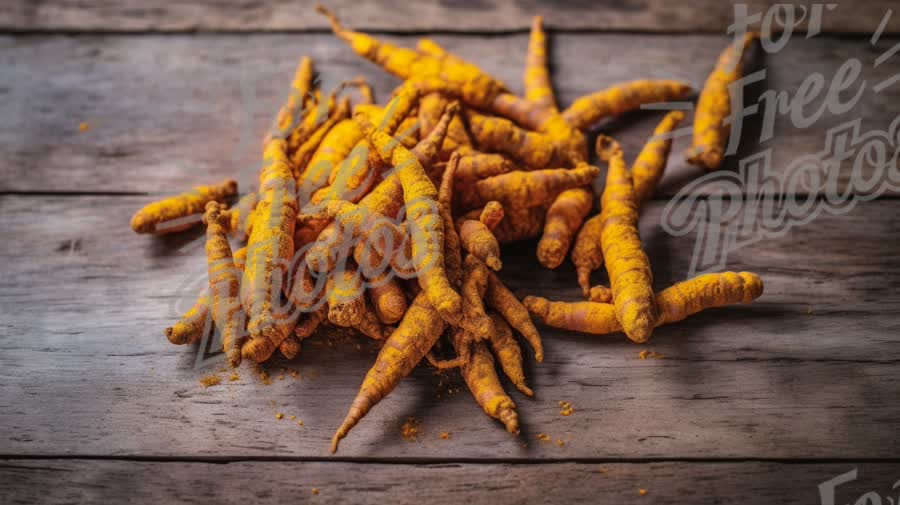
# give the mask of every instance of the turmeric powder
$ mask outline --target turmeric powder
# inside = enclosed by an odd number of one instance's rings
[[[185,230],[201,222],[200,217],[209,201],[224,203],[237,194],[237,182],[232,179],[227,179],[219,183],[208,186],[199,186],[188,192],[152,203],[139,210],[131,219],[131,228],[138,233],[144,233],[167,234]],[[190,218],[196,215],[196,219]]]
[[[221,210],[217,202],[209,202],[206,208],[205,219],[207,223],[206,242],[209,282],[209,288],[212,298],[212,314],[216,327],[220,331],[224,351],[229,364],[233,367],[239,366],[241,359],[241,348],[244,338],[242,334],[244,328],[245,316],[241,308],[239,297],[241,271],[235,266],[225,227],[222,222]]]
[[[706,274],[676,284],[655,295],[655,301],[657,317],[654,323],[656,327],[682,320],[689,316],[707,309],[742,303],[748,303],[759,297],[763,291],[763,283],[757,275],[747,272],[723,272],[725,273]],[[600,335],[621,332],[623,328],[616,315],[616,308],[613,304],[592,302],[555,302],[539,297],[529,296],[524,299],[524,303],[530,313],[541,319],[548,326],[568,330]]]
[[[616,84],[606,89],[578,98],[561,115],[574,129],[583,130],[598,122],[602,118],[620,115],[626,112],[639,109],[643,105],[684,99],[692,92],[692,88],[687,84],[671,80],[637,80]]]
[[[597,140],[597,151],[601,158],[609,160],[606,184],[602,197],[602,214],[601,243],[617,315],[628,337],[636,342],[645,342],[651,335],[656,314],[652,288],[652,275],[649,260],[642,249],[637,227],[638,215],[633,182],[625,164],[623,153],[616,142],[602,134]]]
[[[540,263],[547,268],[555,269],[563,262],[573,238],[576,234],[590,210],[593,202],[593,191],[583,187],[567,190],[559,194],[549,208],[546,215],[543,234],[537,248],[537,256]]]
[[[693,146],[687,151],[687,161],[692,164],[704,167],[708,170],[715,170],[721,165],[725,152],[726,143],[730,132],[730,124],[725,124],[724,120],[731,114],[731,100],[728,86],[743,76],[742,60],[745,52],[759,36],[758,32],[746,33],[742,40],[733,42],[721,54],[714,69],[708,78],[700,94],[695,112],[694,125]]]

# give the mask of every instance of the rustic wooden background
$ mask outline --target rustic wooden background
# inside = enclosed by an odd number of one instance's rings
[[[217,366],[194,367],[197,350],[169,345],[160,332],[183,310],[206,273],[200,232],[164,238],[136,236],[127,228],[131,212],[160,195],[233,174],[247,188],[253,185],[261,135],[286,92],[292,70],[302,53],[314,57],[325,86],[358,74],[372,80],[382,97],[397,83],[331,37],[309,3],[225,0],[214,2],[11,0],[0,5],[0,499],[3,503],[121,501],[395,503],[495,502],[819,503],[819,483],[858,468],[857,479],[838,488],[836,503],[853,502],[866,491],[896,497],[890,486],[900,478],[897,393],[900,388],[900,268],[897,263],[900,203],[895,191],[731,253],[727,268],[759,272],[767,290],[755,304],[709,312],[657,331],[648,346],[637,346],[620,337],[591,337],[544,329],[547,359],[526,369],[537,398],[515,395],[524,429],[518,440],[480,412],[454,373],[441,376],[422,366],[350,434],[337,457],[328,455],[328,444],[377,349],[364,339],[309,339],[299,359],[269,367],[273,383],[265,386],[248,368],[233,382]],[[349,26],[382,31],[387,39],[410,46],[425,33],[519,89],[530,15],[543,14],[550,28],[554,82],[562,104],[621,79],[670,76],[701,85],[726,39],[733,5],[715,0],[596,2],[480,1],[400,4],[386,0],[366,2],[329,1]],[[824,33],[808,39],[797,35],[783,51],[755,58],[768,77],[757,90],[794,91],[810,73],[831,77],[847,59],[858,58],[869,86],[900,73],[900,56],[876,65],[877,58],[900,42],[900,11],[885,23],[885,33],[874,45],[869,39],[893,1],[842,2],[824,18]],[[772,146],[775,170],[824,147],[826,130],[858,116],[864,128],[883,131],[900,112],[899,82],[877,94],[867,91],[856,108],[839,116],[828,113],[804,130],[779,116],[775,138],[760,146],[752,140],[759,124],[750,123],[741,155]],[[686,277],[695,236],[671,237],[658,226],[666,198],[699,174],[681,161],[681,138],[659,195],[641,219],[642,232],[659,288]],[[507,248],[503,277],[517,293],[576,299],[574,272],[569,264],[553,272],[538,268],[531,244]],[[633,155],[651,131],[660,114],[641,113],[602,125]],[[409,416],[421,419],[424,432],[415,443],[401,439],[399,425]],[[204,389],[197,380],[210,372],[223,376],[223,385]],[[575,414],[560,417],[559,400],[573,402]],[[847,186],[852,165],[840,166],[840,190]],[[644,348],[663,354],[663,359],[638,359]],[[751,13],[771,2],[750,1]]]

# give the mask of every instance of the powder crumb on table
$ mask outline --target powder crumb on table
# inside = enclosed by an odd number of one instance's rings
[[[551,439],[552,438],[548,435],[543,433],[538,433],[536,436],[537,439],[541,441],[550,441]]]
[[[297,422],[298,426],[303,427],[304,425],[303,421],[301,420],[300,420]]]
[[[638,493],[642,496],[646,495],[649,492],[645,489],[639,489]]]
[[[451,438],[451,433],[449,432],[442,432],[439,434],[439,438],[445,440]]]
[[[238,372],[237,371],[233,371],[230,376],[228,380],[232,382],[240,380],[240,376]]]
[[[561,447],[565,445],[567,443],[561,439],[557,439],[556,442],[557,445]]]
[[[314,487],[314,488],[311,489],[311,493],[314,495],[319,495],[319,489]]]
[[[295,420],[296,418],[296,416],[294,415],[290,415],[289,418],[291,420]]]
[[[558,403],[561,408],[560,415],[563,416],[569,416],[575,412],[575,410],[571,403],[566,401],[559,401]]]
[[[221,378],[217,375],[210,375],[204,377],[200,379],[200,384],[205,388],[221,384]]]
[[[275,417],[277,420],[281,420],[283,417],[283,413],[279,412],[278,411],[275,415]]]
[[[81,132],[85,132],[89,130],[90,129],[90,125],[86,122],[83,122],[78,125],[78,130]]]
[[[404,439],[408,441],[415,441],[420,433],[421,429],[421,421],[418,420],[412,417],[408,417],[406,421],[401,427],[401,434]]]

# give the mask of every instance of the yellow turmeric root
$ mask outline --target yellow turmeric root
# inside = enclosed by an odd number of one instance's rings
[[[462,310],[462,317],[459,322],[459,326],[464,329],[468,336],[477,340],[487,340],[495,330],[492,322],[486,313],[483,301],[488,285],[489,271],[483,262],[470,253],[464,260],[464,276],[461,291],[463,301]]]
[[[372,367],[368,372],[355,398],[345,419],[332,438],[331,452],[336,453],[340,441],[369,411],[376,404],[394,389],[403,378],[407,376],[439,339],[446,326],[444,320],[434,308],[423,290],[414,300],[396,330],[387,338]]]
[[[480,220],[464,219],[458,220],[458,227],[459,235],[463,248],[483,262],[494,271],[498,271],[502,269],[502,262],[500,258],[500,247],[498,241],[489,227]]]
[[[408,307],[405,295],[402,288],[396,278],[390,277],[385,274],[381,278],[371,280],[367,290],[374,312],[379,320],[384,324],[393,324],[401,320]]]
[[[671,111],[665,115],[654,131],[653,135],[644,146],[633,164],[631,169],[635,191],[636,202],[639,209],[651,197],[665,170],[673,139],[667,135],[674,131],[683,119],[685,115],[680,111]]]
[[[545,221],[543,234],[537,248],[537,256],[539,261],[544,267],[552,269],[556,268],[563,262],[573,239],[590,211],[593,201],[593,191],[583,187],[567,190],[560,193],[548,210]]]
[[[750,32],[745,35],[742,41],[736,41],[728,46],[721,54],[713,71],[709,76],[700,94],[695,112],[693,146],[687,151],[687,161],[692,164],[704,167],[708,170],[715,170],[721,165],[730,131],[730,125],[723,122],[731,113],[731,100],[728,86],[743,76],[743,69],[741,64],[744,54],[750,46],[760,35],[756,32]]]
[[[602,303],[612,303],[613,299],[612,293],[611,289],[605,286],[601,285],[597,285],[590,288],[589,301],[593,302]]]
[[[338,326],[347,327],[352,327],[361,323],[365,310],[364,287],[361,278],[354,265],[345,264],[343,269],[332,274],[326,286],[326,294],[328,306],[328,318],[330,322]]]
[[[167,234],[185,230],[199,224],[207,203],[212,201],[222,203],[226,202],[237,194],[237,182],[232,179],[226,179],[220,183],[208,186],[199,186],[188,192],[152,203],[139,210],[131,219],[131,228],[138,233],[144,233]]]
[[[208,202],[205,217],[207,223],[206,242],[209,282],[209,288],[212,298],[212,318],[220,333],[226,358],[232,367],[237,367],[241,360],[241,348],[244,338],[243,331],[246,317],[241,307],[239,296],[241,271],[235,266],[218,202]]]
[[[614,85],[609,88],[578,98],[562,114],[563,118],[574,128],[583,130],[591,126],[603,118],[622,114],[626,112],[639,109],[643,105],[684,99],[693,91],[689,85],[677,81],[667,80],[635,80]]]
[[[486,414],[501,421],[509,432],[518,435],[519,431],[519,424],[515,404],[503,389],[496,371],[493,357],[484,342],[475,342],[471,344],[472,349],[468,361],[460,366],[460,371],[470,391]],[[451,340],[458,354],[464,354],[463,347],[469,345],[462,337],[462,332],[457,332]]]
[[[493,272],[488,272],[488,286],[485,296],[485,302],[493,309],[502,315],[511,326],[522,335],[532,348],[535,354],[535,360],[539,362],[543,360],[543,349],[540,335],[533,323],[527,309]]]
[[[378,130],[364,118],[357,116],[357,120],[374,148],[384,161],[391,164],[399,178],[403,191],[403,197],[410,226],[412,256],[420,285],[434,307],[449,324],[456,324],[461,316],[462,301],[448,280],[444,266],[443,246],[444,242],[444,229],[437,201],[437,190],[415,156],[382,131]]]
[[[689,316],[707,309],[742,303],[749,303],[763,294],[763,283],[757,275],[747,272],[725,272],[723,273],[706,274],[676,284],[656,294],[657,317],[654,323],[656,327],[682,320]],[[623,331],[622,325],[617,318],[615,306],[608,303],[586,302],[553,302],[540,297],[529,296],[523,301],[529,312],[539,318],[548,326],[568,330],[601,335]]]
[[[551,139],[542,133],[526,130],[518,126],[508,119],[483,115],[471,110],[466,110],[466,117],[469,130],[479,150],[487,152],[495,152],[507,155],[531,169],[542,169],[554,165],[567,165],[570,160],[562,159]]]
[[[581,164],[572,169],[548,169],[525,172],[517,171],[488,178],[477,182],[470,191],[459,195],[458,206],[465,210],[480,207],[491,201],[499,201],[507,213],[512,209],[519,207],[538,207],[552,202],[562,191],[591,184],[599,173],[599,168],[585,164]]]
[[[165,329],[164,332],[167,338],[172,344],[181,345],[189,344],[197,342],[203,337],[203,331],[207,326],[210,311],[211,299],[208,288],[205,288],[192,307],[182,315],[181,319],[172,326]]]
[[[296,174],[298,182],[311,178],[313,170],[308,169],[310,161],[330,131],[339,123],[350,118],[351,112],[350,100],[345,96],[338,104],[334,112],[295,149],[291,156],[292,165],[298,173]],[[298,172],[302,170],[311,174],[301,173]]]
[[[524,79],[525,99],[541,107],[557,111],[557,106],[550,79],[546,45],[546,36],[543,29],[541,16],[535,16],[532,22],[525,68]]]
[[[504,318],[493,310],[489,315],[494,324],[495,330],[489,337],[491,348],[504,373],[520,392],[529,397],[533,396],[533,392],[525,383],[522,353],[510,327]]]
[[[298,208],[295,189],[295,182],[286,153],[286,141],[273,139],[267,146],[265,154],[265,164],[260,175],[260,189],[261,199],[257,206],[248,245],[247,259],[241,284],[241,299],[243,307],[249,318],[248,329],[251,339],[269,338],[274,341],[280,338],[276,333],[273,304],[277,304],[282,290],[281,284],[294,252],[293,239]]]
[[[501,203],[497,201],[489,201],[482,209],[479,215],[479,221],[483,223],[489,230],[493,231],[505,216],[505,212]]]
[[[601,235],[603,219],[602,214],[596,214],[584,222],[576,237],[575,243],[572,249],[571,258],[576,270],[578,284],[582,289],[584,296],[588,296],[590,285],[590,276],[592,272],[603,266],[603,254],[601,242]]]
[[[305,55],[299,63],[292,81],[288,98],[279,110],[271,130],[264,143],[274,138],[286,138],[299,124],[304,112],[311,111],[314,98],[311,92],[313,88],[313,82],[315,74],[313,60]]]
[[[642,249],[638,229],[638,214],[633,183],[624,161],[624,156],[617,142],[602,134],[597,140],[597,150],[600,157],[609,160],[606,184],[602,197],[602,216],[601,243],[617,315],[628,337],[639,344],[648,340],[652,332],[656,314],[652,288],[652,274],[649,260]]]
[[[227,233],[242,241],[246,240],[249,236],[252,226],[252,214],[259,200],[257,192],[251,192],[240,198],[235,206],[221,213],[222,217]]]

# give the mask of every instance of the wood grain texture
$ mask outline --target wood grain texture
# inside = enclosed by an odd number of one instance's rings
[[[432,504],[490,503],[499,505],[529,503],[596,503],[598,495],[607,503],[702,504],[822,504],[818,484],[856,469],[856,479],[836,487],[834,503],[852,503],[866,492],[896,499],[897,491],[890,488],[900,474],[900,464],[879,463],[787,464],[758,462],[738,463],[686,463],[682,462],[587,464],[568,463],[541,465],[485,464],[410,465],[306,462],[233,462],[226,465],[207,463],[59,460],[0,460],[0,496],[7,497],[7,503],[108,503],[126,500],[133,503],[241,503],[278,504],[287,503],[382,504],[388,501],[399,505]]]
[[[765,283],[765,295],[751,305],[711,311],[657,331],[648,346],[631,345],[624,337],[592,337],[544,329],[546,362],[527,364],[526,376],[538,395],[532,401],[515,393],[524,433],[515,439],[476,406],[455,372],[442,377],[422,366],[370,414],[341,445],[341,458],[468,458],[553,460],[571,458],[888,458],[898,455],[896,391],[900,382],[897,307],[900,300],[900,270],[896,261],[899,201],[881,200],[861,204],[845,215],[823,215],[781,238],[759,242],[730,254],[727,269],[758,271]],[[206,276],[200,232],[160,238],[133,235],[128,229],[129,215],[149,197],[4,196],[0,197],[0,349],[0,455],[72,455],[189,457],[322,457],[377,349],[372,342],[354,337],[322,336],[306,341],[298,361],[271,365],[272,385],[264,385],[247,367],[233,383],[219,362],[201,369],[194,367],[197,350],[168,344],[161,331],[190,303]],[[567,264],[556,272],[539,269],[532,244],[505,248],[503,278],[518,295],[534,294],[574,300],[578,292],[572,267]],[[642,232],[659,289],[686,276],[693,236],[671,237],[658,228],[663,203],[653,202],[641,220]],[[424,432],[415,443],[403,440],[398,430],[408,415],[421,419]],[[224,378],[221,385],[204,389],[198,379],[213,372]],[[560,417],[559,400],[571,401],[577,411],[570,417]],[[663,353],[664,359],[638,359],[643,348]],[[550,443],[536,440],[538,432],[552,436]],[[444,430],[453,434],[449,441],[437,437]],[[281,367],[298,371],[297,379]]]
[[[178,193],[192,186],[236,175],[245,190],[255,184],[260,156],[260,141],[287,91],[293,69],[303,53],[315,58],[325,90],[344,79],[362,74],[374,84],[382,101],[398,81],[359,58],[333,36],[319,35],[91,36],[0,36],[0,96],[0,116],[6,118],[0,125],[0,191],[127,192]],[[769,89],[794,93],[806,77],[819,72],[828,82],[846,60],[858,57],[867,86],[858,105],[840,115],[827,112],[804,128],[795,127],[787,114],[776,115],[774,138],[760,144],[758,116],[751,117],[745,125],[739,157],[771,148],[773,173],[783,173],[794,159],[823,150],[829,129],[859,118],[865,131],[887,129],[898,113],[890,104],[900,101],[900,83],[875,93],[871,86],[900,72],[900,60],[893,58],[873,69],[875,59],[900,39],[883,38],[874,48],[865,40],[819,37],[811,39],[795,38],[783,51],[758,57],[758,64],[767,66],[767,82],[748,88],[748,97]],[[562,104],[615,83],[636,78],[677,78],[701,86],[727,39],[719,36],[565,34],[552,37],[553,79]],[[527,40],[525,35],[482,37],[448,35],[436,38],[449,49],[479,64],[519,90]],[[661,117],[661,112],[640,112],[598,125],[600,131],[613,134],[622,144],[628,159],[633,159]],[[689,144],[689,135],[676,139],[667,176],[662,180],[661,193],[669,196],[703,171],[684,162],[682,153]],[[838,188],[843,190],[851,176],[852,158],[838,168]],[[820,96],[803,109],[808,116],[823,104]],[[415,37],[389,37],[393,41],[412,47]],[[725,170],[736,170],[736,158],[726,162]],[[88,122],[91,130],[79,133],[80,122]]]
[[[700,0],[686,3],[674,3],[663,0],[639,0],[594,2],[582,1],[495,0],[490,2],[478,0],[447,2],[420,2],[331,0],[324,3],[337,12],[347,25],[355,28],[396,32],[441,31],[463,32],[470,31],[492,32],[528,29],[532,15],[545,15],[547,25],[555,29],[582,30],[619,30],[661,32],[723,32],[734,20],[734,3],[747,4],[750,13],[764,12],[774,1],[765,0],[737,1]],[[217,30],[250,31],[294,30],[301,31],[328,29],[326,23],[313,9],[314,1],[279,2],[271,0],[219,0],[215,2],[190,0],[176,2],[131,0],[44,0],[39,2],[27,0],[9,0],[0,7],[0,29],[23,31],[213,31]],[[824,14],[822,26],[828,32],[871,32],[877,27],[885,12],[894,4],[887,0],[837,2],[837,9]],[[900,31],[900,20],[894,17],[888,27],[895,32]],[[804,1],[795,3],[807,7],[816,2]]]

